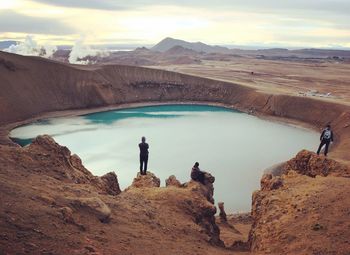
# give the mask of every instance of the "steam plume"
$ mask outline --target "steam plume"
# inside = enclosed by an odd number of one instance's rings
[[[43,57],[49,58],[53,55],[56,50],[57,52],[57,47],[52,45],[47,44],[45,45],[40,45],[34,40],[33,36],[28,35],[23,42],[18,42],[20,43],[10,45],[7,49],[3,49],[5,51],[22,55],[42,56]]]
[[[99,50],[93,49],[89,46],[85,44],[84,43],[83,39],[79,39],[79,40],[75,42],[74,46],[73,46],[69,56],[69,62],[75,64],[91,64],[94,62],[90,59],[87,59],[87,57],[92,57],[105,56],[109,54],[103,50]]]

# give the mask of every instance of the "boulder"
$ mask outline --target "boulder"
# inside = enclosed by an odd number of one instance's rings
[[[272,176],[272,174],[264,174],[262,178],[261,179],[261,190],[265,191],[278,189],[283,186],[283,181],[281,177],[279,176]]]
[[[340,163],[336,161],[323,156],[320,156],[315,153],[306,150],[302,150],[292,159],[286,162],[283,168],[283,173],[287,173],[292,170],[293,170],[300,174],[305,175],[312,177],[315,177],[316,175],[327,176],[329,175],[336,176],[350,177],[350,170],[347,166]]]
[[[107,194],[112,195],[117,195],[121,193],[121,192],[118,181],[117,176],[115,173],[116,172],[110,172],[100,177],[100,179],[101,181],[103,185],[102,184],[102,189],[104,189]]]
[[[182,187],[182,183],[181,185],[180,181],[178,181],[174,175],[170,175],[172,176],[169,176],[169,178],[165,180],[166,186],[166,187],[171,186],[178,187]]]
[[[139,173],[138,173],[136,178],[134,178],[132,185],[128,188],[147,188],[160,187],[160,179],[150,172],[146,172],[148,173],[146,175],[142,175]]]
[[[96,216],[101,222],[105,223],[109,221],[110,219],[111,214],[111,210],[100,198],[96,197],[88,197],[84,198],[67,198],[67,201],[68,199],[70,205],[77,210],[84,210]]]

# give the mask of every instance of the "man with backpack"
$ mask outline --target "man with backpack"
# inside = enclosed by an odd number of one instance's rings
[[[149,151],[148,153],[149,146],[147,142],[146,144],[146,138],[142,136],[141,143],[139,143],[140,155],[140,171],[141,175],[146,175],[148,161],[148,157]]]
[[[329,146],[330,142],[333,142],[333,133],[331,129],[331,126],[328,124],[321,134],[320,139],[321,142],[317,151],[317,154],[318,156],[323,146],[325,145],[324,155],[327,156]]]

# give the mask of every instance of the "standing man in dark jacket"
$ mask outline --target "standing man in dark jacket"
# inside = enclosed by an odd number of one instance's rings
[[[323,146],[325,145],[324,155],[327,156],[329,146],[330,142],[333,142],[333,133],[330,125],[327,125],[325,129],[323,131],[320,137],[320,140],[321,142],[317,151],[318,156]]]
[[[140,155],[140,171],[141,175],[146,175],[148,161],[148,157],[149,151],[148,153],[149,146],[147,142],[146,144],[146,138],[142,136],[141,143],[139,143]]]

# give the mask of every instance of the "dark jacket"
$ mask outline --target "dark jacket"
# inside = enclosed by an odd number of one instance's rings
[[[333,132],[329,129],[324,129],[322,133],[321,134],[320,138],[321,142],[323,140],[328,142],[332,141],[333,143]],[[328,132],[329,130],[330,134],[329,136]]]
[[[198,181],[198,180],[202,181],[204,177],[204,172],[203,172],[197,167],[193,166],[192,168],[191,175],[191,179],[194,180]]]
[[[143,142],[139,144],[140,154],[140,156],[148,156],[149,151],[148,153],[149,146],[148,143]]]

